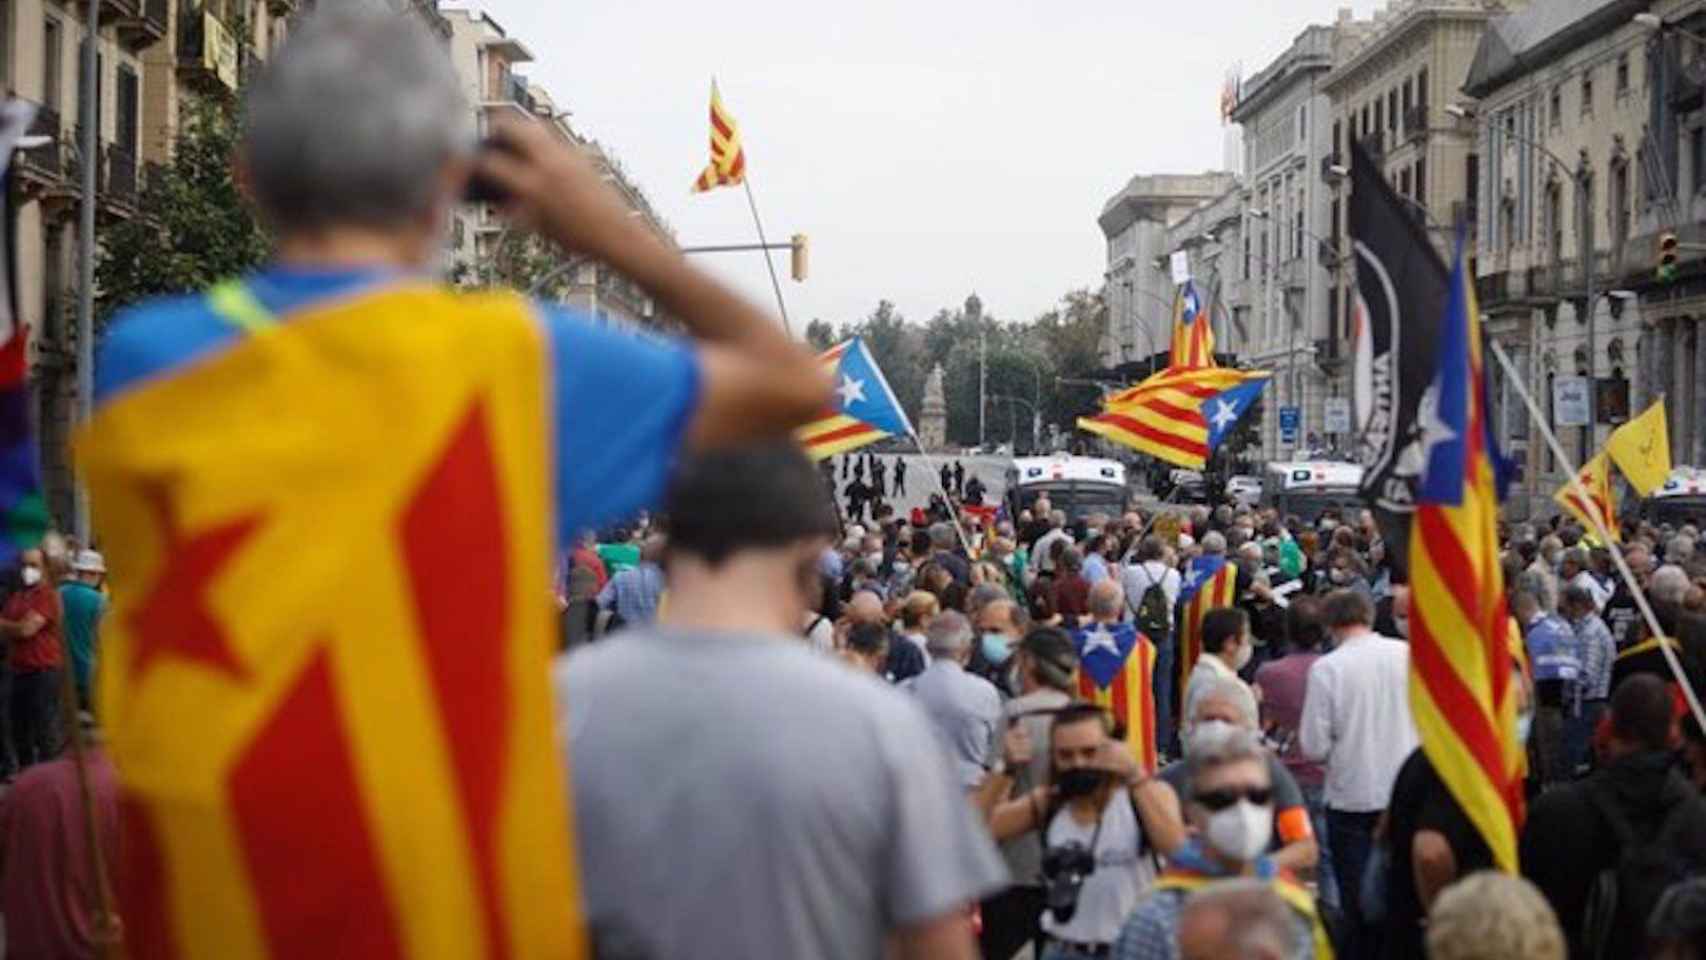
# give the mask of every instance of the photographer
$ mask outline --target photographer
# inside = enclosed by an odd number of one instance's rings
[[[1040,831],[1045,908],[1040,922],[1049,944],[1042,960],[1092,960],[1106,956],[1121,925],[1151,885],[1155,870],[1138,816],[1135,796],[1149,781],[1140,777],[1129,751],[1110,737],[1107,714],[1098,707],[1076,702],[1057,712],[1049,736],[1049,782],[997,807],[990,816],[991,831],[1001,842]]]

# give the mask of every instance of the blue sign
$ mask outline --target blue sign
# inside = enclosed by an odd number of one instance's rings
[[[1295,444],[1301,423],[1301,411],[1299,406],[1281,406],[1278,412],[1279,416],[1278,420],[1281,442],[1287,444]]]

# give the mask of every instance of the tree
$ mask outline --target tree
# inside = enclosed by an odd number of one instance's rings
[[[146,182],[138,198],[138,216],[107,229],[97,257],[96,280],[99,296],[96,335],[100,336],[114,310],[150,296],[197,291],[252,269],[266,258],[270,246],[252,211],[236,187],[230,170],[239,131],[230,107],[212,99],[198,97],[186,103],[171,162]]]
[[[805,339],[807,343],[820,352],[828,349],[837,343],[836,331],[830,323],[821,319],[815,318],[807,325],[805,332]]]

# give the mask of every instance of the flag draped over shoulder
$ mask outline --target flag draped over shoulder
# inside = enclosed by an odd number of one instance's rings
[[[554,524],[548,439],[549,347],[528,303],[514,294],[460,296],[424,284],[391,286],[263,324],[225,351],[112,398],[77,439],[116,589],[104,630],[101,706],[120,780],[124,839],[118,886],[130,956],[448,958],[585,957],[570,828],[547,669],[557,634],[548,602]]]
[[[1214,367],[1214,340],[1210,310],[1206,309],[1193,281],[1187,280],[1176,293],[1169,368],[1189,368]]]
[[[1178,369],[1170,367],[1140,383],[1106,397],[1102,414],[1078,419],[1079,428],[1182,467],[1200,469],[1241,417],[1251,407],[1272,376],[1265,371],[1244,371],[1219,367]]]
[[[833,378],[835,398],[832,409],[825,411],[819,419],[799,429],[796,434],[809,457],[815,461],[862,447],[890,436],[906,435],[912,432],[904,411],[862,339],[855,337],[820,354],[819,362]]]
[[[1616,517],[1615,501],[1610,482],[1610,462],[1607,453],[1602,451],[1584,464],[1576,475],[1586,496],[1579,492],[1576,483],[1567,481],[1554,493],[1553,500],[1579,520],[1589,536],[1598,537],[1597,531],[1603,527],[1614,543],[1620,540],[1620,532]]]
[[[1480,323],[1460,241],[1437,354],[1437,373],[1419,408],[1425,462],[1410,539],[1410,701],[1423,748],[1443,782],[1485,839],[1500,870],[1517,870],[1517,841],[1524,813],[1521,772],[1524,752],[1515,735],[1516,698],[1512,678],[1512,621],[1508,613],[1497,539],[1496,451],[1489,425]]]
[[[710,161],[693,185],[694,192],[704,192],[719,186],[738,185],[744,181],[745,167],[744,151],[738,126],[722,103],[715,81],[713,80],[710,105]]]
[[[1176,709],[1182,709],[1185,691],[1191,673],[1202,652],[1202,627],[1204,618],[1209,611],[1232,606],[1236,596],[1237,567],[1221,555],[1205,555],[1192,560],[1182,585],[1178,604],[1180,612],[1179,681],[1175,699]]]
[[[1158,766],[1155,707],[1152,682],[1155,657],[1155,646],[1131,624],[1092,625],[1074,632],[1073,638],[1080,660],[1078,683],[1081,698],[1109,711],[1118,727],[1123,729],[1126,742],[1135,760],[1145,772],[1154,772]]]
[[[1648,410],[1621,426],[1610,435],[1607,442],[1607,452],[1641,497],[1649,496],[1666,482],[1672,470],[1667,421],[1664,400],[1661,396]]]

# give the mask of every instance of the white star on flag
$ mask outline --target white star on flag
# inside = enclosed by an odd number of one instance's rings
[[[1081,658],[1086,657],[1096,650],[1102,649],[1117,657],[1119,653],[1119,649],[1114,637],[1103,627],[1099,626],[1085,635],[1085,644]]]
[[[1424,470],[1431,459],[1433,448],[1439,444],[1449,442],[1457,438],[1457,434],[1439,416],[1439,406],[1437,388],[1430,386],[1419,401],[1418,418],[1421,428],[1422,463]]]
[[[1238,415],[1234,404],[1224,399],[1216,399],[1216,410],[1212,418],[1213,425],[1216,431],[1224,431],[1228,425],[1236,421]]]
[[[1199,568],[1193,568],[1188,575],[1185,581],[1186,590],[1194,590],[1200,586],[1204,579],[1204,571]]]
[[[842,398],[843,407],[850,406],[856,402],[862,402],[866,399],[864,394],[865,380],[857,379],[847,375],[843,375],[841,384],[836,391]]]

